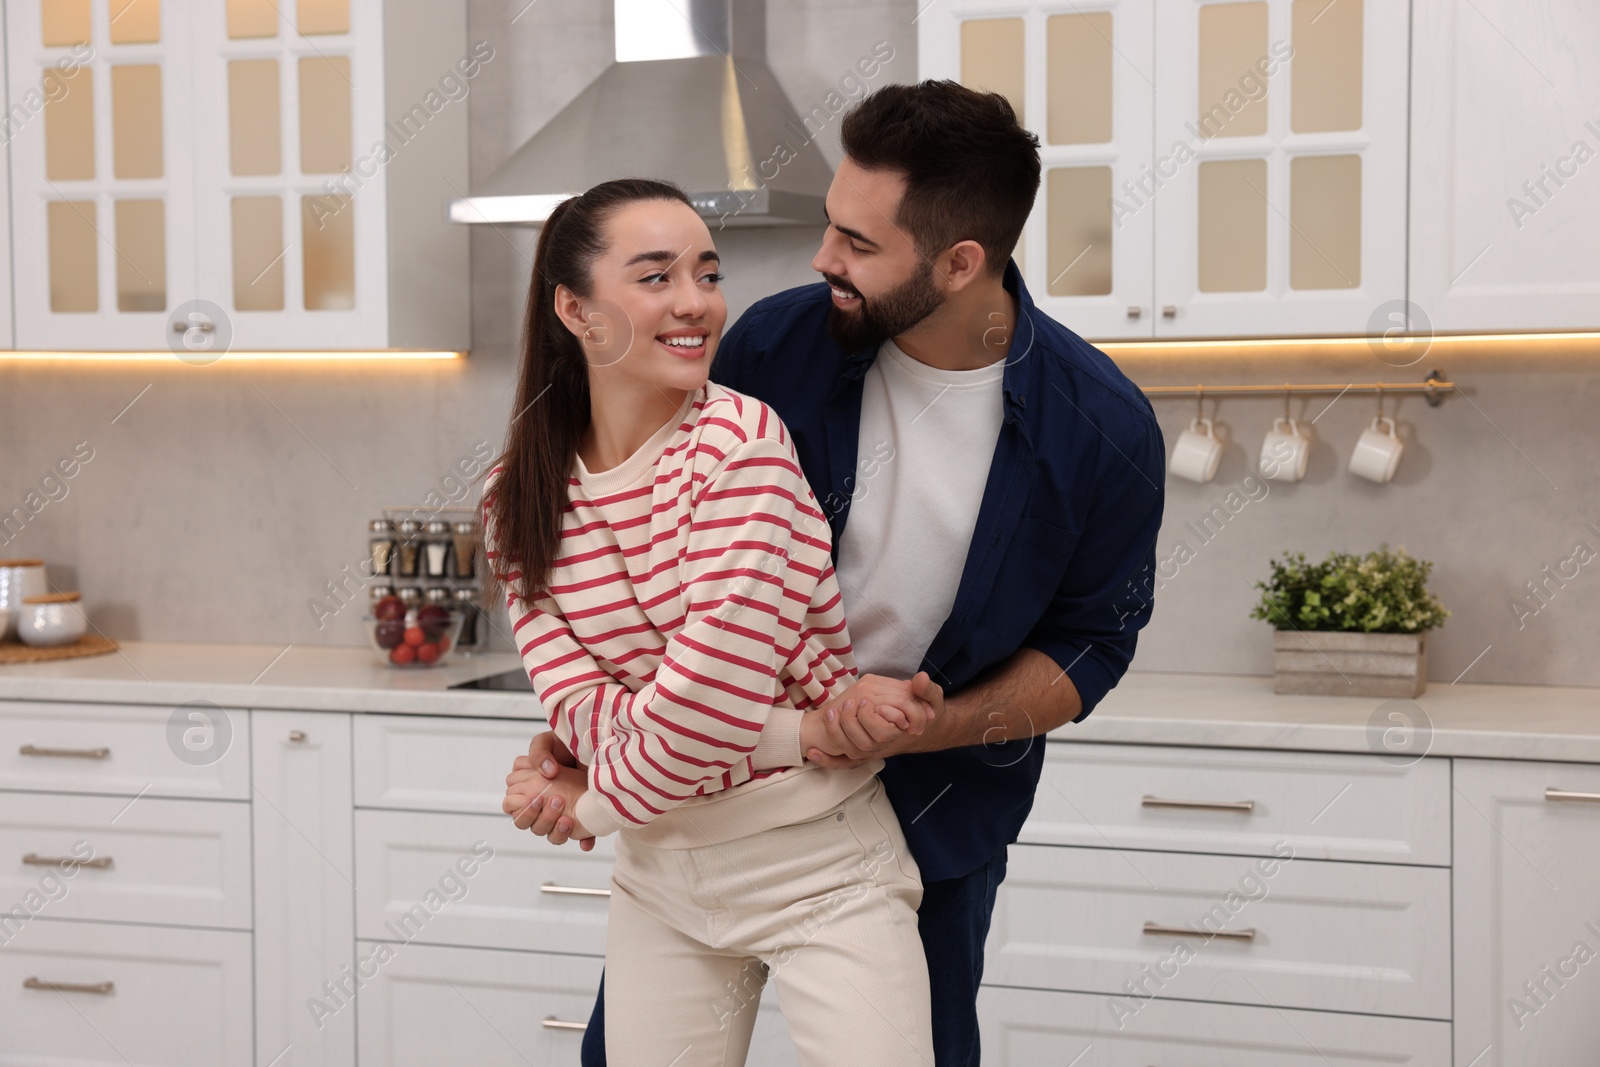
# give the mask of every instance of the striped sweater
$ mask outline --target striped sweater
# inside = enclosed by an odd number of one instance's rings
[[[717,843],[804,819],[827,810],[871,779],[882,761],[847,770],[827,770],[803,760],[798,738],[801,713],[843,691],[857,675],[832,561],[830,529],[805,479],[785,427],[768,405],[710,382],[686,397],[682,408],[648,441],[619,466],[593,474],[575,457],[559,550],[547,588],[524,600],[514,558],[502,558],[487,511],[501,467],[491,469],[484,486],[486,556],[509,578],[508,609],[517,647],[553,729],[587,768],[589,788],[573,809],[580,822],[597,836],[626,828],[644,843],[673,849]]]

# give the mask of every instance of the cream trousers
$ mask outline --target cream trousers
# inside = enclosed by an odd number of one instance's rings
[[[605,1040],[610,1067],[738,1067],[745,1062],[760,995],[769,980],[776,988],[784,1016],[804,1067],[930,1067],[933,1063],[928,977],[916,912],[922,896],[920,873],[877,777],[822,815],[724,843],[684,849],[661,849],[635,843],[624,830],[617,841],[607,930]]]

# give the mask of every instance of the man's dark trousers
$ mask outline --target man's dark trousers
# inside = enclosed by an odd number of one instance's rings
[[[927,960],[930,981],[935,1067],[978,1067],[980,1058],[976,1000],[983,970],[983,952],[998,887],[1005,877],[1007,857],[1005,845],[986,863],[971,873],[957,878],[927,882],[919,912],[919,927]],[[581,1067],[607,1067],[604,1046],[605,998],[603,980],[582,1044]]]

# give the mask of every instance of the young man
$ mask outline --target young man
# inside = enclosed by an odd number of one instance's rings
[[[748,310],[721,343],[711,378],[770,404],[789,428],[805,473],[833,529],[836,567],[864,694],[894,678],[931,703],[936,715],[919,737],[857,715],[850,692],[821,710],[831,744],[805,757],[829,765],[887,756],[882,778],[925,882],[919,922],[930,974],[937,1067],[979,1063],[976,1005],[986,936],[1007,853],[1032,804],[1044,757],[1043,733],[1085,717],[1125,672],[1152,607],[1149,592],[1163,499],[1163,440],[1148,402],[1106,356],[1036,309],[1010,257],[1040,186],[1038,139],[1021,127],[1003,97],[933,81],[884,87],[863,100],[841,124],[845,156],[827,195],[828,228],[813,266],[827,282],[767,297]],[[532,811],[517,821],[561,844],[571,826],[560,811]],[[604,1065],[603,987],[584,1042],[584,1067]],[[522,767],[571,758],[547,733],[539,735]]]

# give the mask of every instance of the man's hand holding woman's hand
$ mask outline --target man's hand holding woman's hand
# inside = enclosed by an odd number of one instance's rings
[[[554,844],[564,844],[570,839],[579,841],[581,850],[591,851],[596,841],[571,812],[577,799],[587,788],[587,775],[577,764],[571,752],[553,732],[546,731],[534,736],[527,755],[514,758],[513,770],[507,777],[507,790],[502,809],[513,818],[518,827],[546,837]]]
[[[923,671],[907,681],[869,674],[860,676],[847,690],[821,707],[806,711],[801,724],[801,748],[808,760],[830,768],[850,767],[868,760],[918,750],[927,726],[944,710],[943,690]]]

